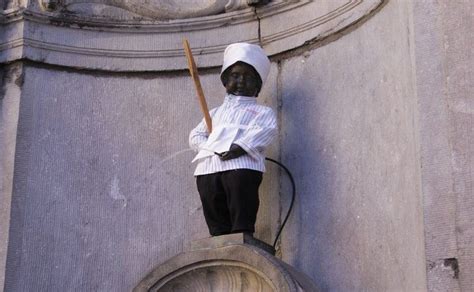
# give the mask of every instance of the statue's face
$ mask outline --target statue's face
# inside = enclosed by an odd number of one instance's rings
[[[226,74],[226,83],[225,85],[227,93],[240,96],[247,96],[256,97],[260,89],[261,85],[260,78],[258,74],[255,69],[251,66],[245,63],[241,62],[237,62],[237,63],[228,68]]]

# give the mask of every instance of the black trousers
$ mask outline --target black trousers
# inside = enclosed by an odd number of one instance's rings
[[[210,234],[213,236],[241,232],[254,232],[257,213],[259,205],[258,189],[262,180],[262,172],[246,169],[237,169],[206,175],[201,175],[196,177],[197,186],[203,207],[205,219],[209,229]]]

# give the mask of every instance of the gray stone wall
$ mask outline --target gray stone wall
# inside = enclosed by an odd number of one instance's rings
[[[282,160],[294,170],[299,191],[296,210],[284,235],[284,259],[309,275],[326,291],[421,291],[426,289],[424,259],[423,213],[421,192],[416,91],[412,55],[413,50],[410,5],[407,1],[390,1],[386,6],[360,27],[335,41],[299,56],[282,61],[280,65],[280,95],[282,106]]]
[[[473,94],[474,58],[472,49],[474,38],[472,34],[474,5],[473,1],[416,1],[414,7],[414,24],[416,40],[416,68],[417,90],[420,108],[420,120],[423,194],[424,200],[424,215],[426,242],[426,259],[429,291],[471,291],[474,286],[474,241],[473,152],[473,119],[474,111]]]
[[[27,291],[34,287],[40,291],[130,291],[152,268],[184,250],[190,240],[207,237],[208,235],[193,177],[192,152],[181,152],[188,148],[188,133],[200,120],[201,116],[190,78],[184,73],[172,74],[153,73],[141,74],[120,74],[68,71],[59,68],[25,65],[20,107],[14,173],[9,246],[6,270],[6,291]],[[259,217],[258,236],[269,243],[274,235],[270,229],[278,220],[278,207],[277,192],[267,191],[264,185],[262,192],[262,207]],[[224,92],[216,73],[202,75],[211,108],[221,103]],[[269,167],[268,180],[273,177],[274,168]],[[271,188],[279,185],[272,182]],[[268,203],[271,198],[276,204]]]

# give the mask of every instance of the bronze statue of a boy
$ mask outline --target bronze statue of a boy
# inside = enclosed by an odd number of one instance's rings
[[[265,160],[264,151],[277,134],[277,123],[275,114],[271,108],[257,104],[256,99],[268,74],[270,67],[270,62],[263,49],[256,45],[244,43],[236,43],[228,46],[224,53],[224,59],[221,75],[221,80],[226,90],[227,94],[222,105],[210,111],[214,130],[209,134],[203,119],[191,132],[189,138],[190,146],[199,152],[193,161],[198,161],[195,173],[198,191],[203,205],[204,215],[211,235],[215,236],[232,233],[242,232],[253,234],[259,205],[258,190],[262,180],[262,174],[265,170]]]

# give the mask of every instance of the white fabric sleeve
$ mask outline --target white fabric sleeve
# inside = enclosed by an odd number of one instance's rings
[[[266,148],[278,134],[277,124],[276,117],[272,109],[266,107],[266,110],[259,114],[252,122],[247,129],[245,129],[241,136],[233,142],[243,148],[252,158],[257,159],[260,157]]]
[[[192,130],[191,131],[189,135],[189,145],[193,150],[198,151],[200,150],[201,145],[202,145],[207,142],[209,135],[205,121],[204,117],[199,124]],[[212,117],[216,109],[214,109],[210,111],[210,113],[211,117]]]
[[[189,145],[193,150],[198,151],[199,151],[200,145],[201,145],[207,141],[209,135],[207,131],[207,128],[203,119],[190,133],[189,138]]]

